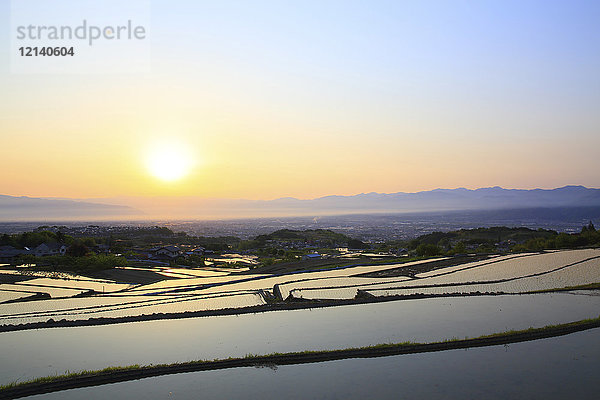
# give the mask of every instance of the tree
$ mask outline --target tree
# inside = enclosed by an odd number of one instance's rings
[[[347,243],[349,248],[358,249],[368,249],[369,247],[369,245],[357,239],[349,238]]]
[[[81,242],[77,242],[73,244],[67,249],[67,255],[75,257],[82,257],[89,253],[90,252],[89,248],[82,243]]]
[[[590,220],[587,228],[588,230],[588,232],[596,232],[596,229],[592,221]]]
[[[454,254],[462,254],[466,253],[466,247],[464,243],[465,242],[459,241],[461,242],[456,243],[453,249]]]
[[[3,234],[0,239],[0,245],[7,245],[15,247],[19,246],[18,245],[18,244],[14,237],[12,235],[4,234]]]
[[[97,243],[93,237],[87,237],[82,239],[82,243],[89,248],[92,247],[96,246]]]
[[[434,256],[442,254],[442,250],[436,245],[432,244],[427,244],[423,243],[418,246],[417,245],[416,251],[417,255],[427,257]]]

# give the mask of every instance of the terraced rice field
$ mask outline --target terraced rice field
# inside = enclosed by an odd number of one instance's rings
[[[27,286],[39,286],[56,287],[83,290],[93,290],[101,293],[104,292],[115,292],[130,288],[134,285],[107,282],[90,280],[79,280],[71,279],[67,280],[47,278],[39,278],[20,282],[20,285]]]
[[[112,309],[113,307],[126,304],[143,306],[164,300],[163,297],[134,297],[129,298],[107,297],[94,297],[67,299],[53,299],[49,300],[3,304],[0,308],[0,324],[15,323],[23,323],[27,322],[31,319],[42,316],[48,319],[53,315],[82,312],[80,313],[99,312]],[[20,322],[12,322],[17,320]]]
[[[514,256],[497,257],[487,260],[440,269],[417,275],[414,279],[407,279],[396,282],[386,282],[382,280],[377,283],[362,281],[357,284],[341,286],[326,290],[322,287],[310,288],[310,285],[300,283],[286,286],[286,290],[295,297],[309,299],[322,299],[347,298],[359,289],[375,296],[406,295],[422,294],[427,295],[435,295],[465,293],[523,293],[541,290],[558,289],[600,282],[600,249],[586,249]],[[334,293],[337,289],[341,293]]]
[[[310,300],[320,300],[324,299],[333,300],[347,300],[355,298],[359,289],[351,287],[349,288],[334,288],[328,289],[324,288],[312,289],[293,289],[293,297],[305,299]]]
[[[518,278],[503,282],[486,284],[476,283],[465,285],[412,288],[396,288],[367,290],[367,293],[377,296],[404,295],[419,294],[433,294],[437,295],[444,294],[469,293],[509,293],[514,294],[523,293],[560,288],[564,288],[600,282],[600,264],[597,259],[579,263],[564,269],[537,276]]]
[[[456,270],[450,273],[441,271],[437,274],[427,278],[427,284],[443,284],[480,281],[488,281],[517,278],[533,274],[546,273],[558,268],[590,258],[596,257],[600,257],[600,251],[593,249],[587,249],[585,250],[577,250],[531,255],[520,257],[515,257],[496,261],[492,260],[479,266],[471,267],[465,266],[465,268]]]
[[[36,293],[34,293],[15,291],[0,290],[0,303],[11,301],[19,299],[23,299],[31,296],[35,294]]]
[[[11,275],[23,275],[27,278],[47,278],[67,280],[89,281],[111,283],[112,281],[94,278],[67,272],[45,271],[39,271],[25,270],[26,265],[20,265],[12,268],[15,269],[6,269],[0,268],[0,274]],[[9,267],[9,265],[0,265],[0,267]]]
[[[415,275],[416,278],[425,278],[432,277],[449,273],[454,272],[465,269],[479,266],[506,260],[512,259],[516,257],[523,257],[532,254],[530,253],[528,254],[524,254],[508,255],[491,257],[487,259],[475,262],[462,264],[457,265],[449,267],[437,269]]]
[[[394,285],[411,279],[408,277],[381,278],[346,277],[337,277],[333,278],[324,278],[284,283],[279,285],[279,288],[282,298],[286,299],[292,291],[297,298],[296,294],[304,289],[304,292],[323,290],[328,290],[329,293],[337,288],[341,290],[348,288],[352,291],[345,290],[344,293],[354,293],[350,298],[355,296],[358,287],[367,287],[370,285],[387,284]],[[303,297],[304,298],[314,298],[312,297]],[[337,296],[334,298],[341,298]],[[343,298],[348,298],[344,296]]]
[[[151,271],[163,276],[175,278],[185,278],[202,277],[225,276],[230,274],[232,270],[226,271],[219,271],[213,268],[182,268],[160,267],[154,267],[150,268],[146,267],[142,268],[138,267],[119,267],[119,269],[130,270],[134,270]]]
[[[0,290],[17,291],[26,291],[34,294],[37,293],[44,293],[49,295],[50,297],[55,298],[71,297],[74,296],[79,295],[87,291],[86,289],[63,288],[57,287],[51,287],[35,285],[13,284],[0,284]]]
[[[417,265],[432,260],[424,260],[410,263],[361,266],[279,275],[241,275],[213,269],[151,268],[166,274],[171,274],[174,278],[150,284],[138,286],[88,279],[60,279],[44,277],[0,285],[0,320],[0,324],[15,324],[65,319],[74,320],[103,317],[119,317],[245,307],[266,304],[261,291],[271,291],[284,300],[289,297],[315,300],[322,299],[353,299],[360,290],[374,296],[407,295],[421,294],[434,295],[465,293],[520,293],[582,285],[600,282],[600,249],[579,250],[491,257],[481,261],[447,267],[419,274],[413,278],[405,276],[375,278],[358,275]],[[1,304],[1,302],[45,292],[55,299]],[[91,297],[66,298],[92,290],[104,294]]]
[[[90,318],[114,318],[161,313],[177,313],[232,308],[238,308],[264,304],[263,298],[255,293],[243,293],[234,295],[193,297],[195,296],[164,297],[145,300],[135,300],[128,302],[119,301],[112,304],[104,304],[100,306],[94,306],[71,308],[61,308],[56,304],[53,310],[42,309],[37,312],[26,312],[0,316],[0,324],[16,324],[40,322],[44,322],[51,318],[55,320],[86,320]],[[69,302],[68,307],[74,304]]]
[[[231,270],[227,272],[223,271],[216,271],[212,269],[196,269],[174,268],[168,268],[162,273],[177,273],[190,276],[199,277],[208,277],[225,276],[230,275]]]
[[[180,277],[141,286],[134,286],[103,281],[72,279],[38,278],[7,285],[6,289],[28,291],[27,296],[37,293],[48,293],[54,299],[10,304],[0,304],[0,324],[16,324],[46,321],[51,318],[55,320],[77,320],[104,317],[117,317],[165,313],[208,310],[224,308],[238,308],[264,304],[265,300],[258,293],[262,290],[273,290],[274,285],[295,282],[311,287],[343,285],[362,282],[399,282],[406,278],[385,278],[379,279],[350,277],[351,275],[397,268],[397,264],[362,266],[278,276],[268,275],[233,275],[225,270],[207,269],[190,269],[154,267],[148,268],[154,272],[158,271]],[[87,291],[92,290],[105,294],[91,297],[67,298]],[[405,265],[415,265],[425,261],[418,261]]]
[[[130,290],[131,293],[144,294],[155,294],[185,288],[198,292],[207,293],[212,293],[222,291],[257,290],[271,290],[275,284],[284,284],[291,282],[341,277],[342,278],[347,278],[353,275],[381,271],[389,269],[397,268],[398,264],[384,264],[386,265],[365,266],[361,266],[303,273],[298,273],[283,275],[240,275],[218,276],[206,278],[183,279],[175,279],[167,280],[148,285],[143,286]],[[405,266],[417,265],[430,260],[422,260],[401,265]],[[394,283],[402,278],[393,278]],[[370,278],[356,278],[359,279],[372,279]],[[385,282],[386,278],[381,278]],[[211,286],[204,288],[202,286]]]

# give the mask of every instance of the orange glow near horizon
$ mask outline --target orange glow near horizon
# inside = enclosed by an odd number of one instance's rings
[[[351,126],[350,116],[343,132],[329,132],[306,123],[250,119],[240,112],[238,121],[226,123],[204,116],[183,115],[189,126],[170,121],[155,125],[174,125],[176,134],[153,131],[135,120],[151,119],[150,113],[131,118],[98,123],[86,130],[86,136],[78,134],[86,122],[52,116],[37,121],[23,120],[10,121],[8,130],[15,133],[10,142],[11,151],[5,152],[0,159],[2,194],[17,196],[87,198],[130,196],[196,196],[210,198],[272,199],[281,197],[312,198],[329,195],[351,195],[364,192],[411,192],[441,188],[502,186],[508,188],[550,188],[579,183],[591,187],[600,186],[594,165],[597,159],[593,157],[579,157],[568,163],[554,162],[565,158],[563,153],[582,154],[597,147],[598,137],[583,138],[578,142],[550,138],[542,142],[522,137],[517,146],[512,140],[490,144],[485,137],[469,139],[470,145],[456,137],[448,139],[436,134],[432,121],[422,121],[420,138],[407,134],[395,136],[372,135],[360,136],[361,127]],[[148,173],[148,156],[157,169],[167,162],[160,154],[161,145],[177,165],[174,171],[164,171],[167,176],[180,176],[174,180],[161,180]],[[178,152],[184,155],[182,161],[177,158]],[[174,143],[170,150],[165,143]],[[48,136],[49,131],[61,133]],[[165,105],[165,110],[176,112]]]
[[[540,140],[524,138],[491,143],[489,138],[446,138],[435,133],[436,127],[432,121],[422,121],[420,138],[406,133],[398,136],[360,135],[367,128],[353,126],[350,115],[342,132],[332,132],[295,121],[275,121],[250,119],[240,110],[238,120],[224,123],[208,116],[183,115],[190,126],[199,126],[196,130],[168,121],[161,124],[177,126],[173,134],[156,133],[138,120],[153,119],[148,112],[134,118],[87,124],[85,120],[75,121],[54,116],[35,121],[18,119],[5,124],[6,129],[14,134],[9,140],[10,151],[5,151],[0,158],[0,194],[39,197],[95,198],[125,196],[196,196],[210,198],[272,199],[282,197],[312,198],[329,195],[351,195],[363,192],[411,192],[441,188],[502,186],[508,188],[552,188],[572,184],[600,187],[596,168],[597,158],[581,156],[598,147],[598,137],[583,137],[578,141],[555,139]],[[149,154],[158,151],[158,155],[151,156],[151,164],[158,168],[167,162],[160,154],[160,143],[173,141],[175,149],[167,150],[172,163],[178,163],[174,171],[163,171],[169,176],[180,176],[174,180],[161,180],[150,174],[147,165]],[[555,162],[566,159],[565,154],[579,155],[568,162]],[[179,151],[184,155],[182,160],[175,158]],[[165,105],[164,112],[175,110]],[[85,128],[86,135],[79,134]]]

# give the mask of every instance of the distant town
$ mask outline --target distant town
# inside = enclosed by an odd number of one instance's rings
[[[498,227],[467,229],[445,232],[433,232],[408,240],[392,240],[376,242],[366,242],[335,231],[322,229],[306,230],[283,229],[245,239],[234,236],[195,236],[182,232],[176,232],[164,226],[141,227],[88,225],[84,226],[40,226],[31,231],[0,235],[0,262],[54,271],[101,271],[122,267],[167,266],[185,268],[211,267],[226,268],[242,273],[251,270],[255,273],[283,273],[378,261],[392,262],[400,259],[471,254],[500,254],[551,249],[567,249],[600,245],[600,234],[591,221],[577,233],[567,233],[544,229]]]

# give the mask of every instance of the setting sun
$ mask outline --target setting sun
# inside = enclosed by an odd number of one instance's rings
[[[169,182],[179,180],[188,174],[193,164],[193,158],[186,146],[180,143],[169,141],[161,141],[153,144],[148,150],[146,156],[146,166],[149,172],[155,177],[163,181]]]

